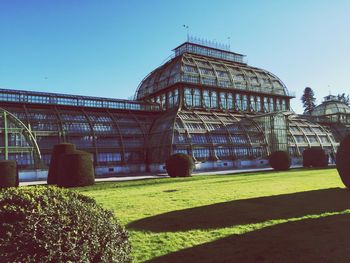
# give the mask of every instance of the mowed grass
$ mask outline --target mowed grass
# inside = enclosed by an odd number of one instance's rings
[[[134,262],[296,262],[312,262],[318,260],[330,262],[348,262],[350,258],[350,240],[346,234],[350,226],[350,192],[345,189],[335,169],[297,169],[284,172],[263,172],[229,175],[195,176],[188,178],[175,178],[153,179],[139,181],[98,183],[91,187],[76,189],[82,193],[92,197],[104,207],[113,210],[123,225],[128,229],[133,250]]]

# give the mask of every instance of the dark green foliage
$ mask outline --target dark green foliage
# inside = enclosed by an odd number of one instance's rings
[[[277,171],[282,171],[290,169],[291,161],[289,154],[287,152],[283,151],[276,151],[271,154],[268,159],[269,159],[269,163],[272,168]]]
[[[308,148],[304,150],[302,154],[303,154],[303,167],[312,167],[312,158],[310,149],[312,148]]]
[[[0,188],[13,187],[17,186],[19,185],[18,172],[17,165],[16,161],[6,160],[1,160],[0,163]]]
[[[172,155],[166,160],[166,170],[170,177],[187,177],[191,176],[194,166],[194,164],[191,156],[185,154],[179,153]]]
[[[309,114],[310,116],[312,112],[316,105],[315,104],[315,99],[313,90],[309,87],[306,87],[304,90],[304,94],[302,95],[301,100],[303,104],[304,110],[304,114]]]
[[[349,134],[342,140],[339,147],[338,148],[336,156],[336,165],[337,169],[342,181],[346,186],[348,188],[350,188],[350,134]]]
[[[75,187],[93,185],[95,178],[94,171],[93,162],[91,158],[91,154],[83,151],[75,151],[75,152],[62,155],[60,161],[59,171],[58,186],[67,187]]]
[[[338,100],[347,105],[348,106],[350,106],[350,99],[349,95],[347,95],[344,93],[340,94],[337,95]]]
[[[62,144],[55,145],[52,152],[48,174],[47,182],[49,185],[56,184],[58,183],[59,171],[59,164],[61,156],[67,153],[70,153],[75,151],[75,145],[67,143],[60,143]]]
[[[328,157],[324,150],[320,147],[310,147],[312,148],[308,148],[303,151],[303,166],[306,167],[327,167],[328,165]]]
[[[112,212],[105,210],[92,199],[69,190],[55,187],[36,186],[32,187],[10,188],[0,191],[0,262],[126,262],[130,262],[130,247],[127,232],[120,226]]]

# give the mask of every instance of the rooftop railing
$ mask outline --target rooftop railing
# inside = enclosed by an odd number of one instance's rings
[[[174,49],[175,55],[176,56],[178,56],[184,53],[192,53],[205,56],[221,59],[230,61],[235,62],[242,63],[246,64],[244,60],[244,55],[228,51],[200,45],[187,42]]]

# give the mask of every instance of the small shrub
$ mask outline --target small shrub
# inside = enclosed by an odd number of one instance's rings
[[[187,177],[191,176],[194,166],[194,164],[191,156],[185,154],[179,153],[170,156],[166,161],[166,170],[170,177]]]
[[[291,160],[289,155],[287,152],[283,151],[276,151],[271,154],[268,159],[269,159],[269,163],[272,168],[277,171],[289,170],[291,164]]]
[[[350,188],[350,134],[344,138],[341,142],[339,147],[338,148],[336,156],[336,164],[337,170],[340,176],[342,181],[347,188]]]
[[[18,172],[17,165],[16,161],[8,160],[1,160],[0,163],[0,188],[13,187],[18,186],[19,184]]]
[[[306,167],[327,167],[328,165],[328,157],[325,151],[320,147],[310,147],[312,148],[308,148],[303,151],[303,166]]]
[[[302,154],[303,156],[303,167],[312,167],[312,154],[310,150],[312,148],[308,148],[304,150]]]
[[[95,180],[94,169],[93,163],[91,158],[91,154],[83,151],[76,151],[72,153],[68,153],[61,156],[59,170],[58,186],[67,187],[75,187],[93,185]]]
[[[0,262],[130,262],[130,247],[127,233],[119,224],[112,212],[104,209],[92,199],[72,191],[51,186],[36,186],[34,187],[10,188],[0,191]]]
[[[55,145],[52,152],[49,169],[48,174],[47,183],[50,185],[57,184],[58,182],[59,172],[59,168],[60,164],[59,164],[61,156],[67,153],[70,153],[75,151],[75,145],[67,143],[60,143],[62,144]]]

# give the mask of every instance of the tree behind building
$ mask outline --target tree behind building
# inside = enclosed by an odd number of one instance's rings
[[[304,92],[301,98],[302,104],[303,102],[304,114],[312,115],[311,114],[316,105],[315,104],[315,99],[313,90],[309,87],[306,87],[304,90]]]
[[[344,93],[340,94],[337,95],[338,100],[342,102],[348,106],[350,106],[350,99],[349,95],[347,95]]]

